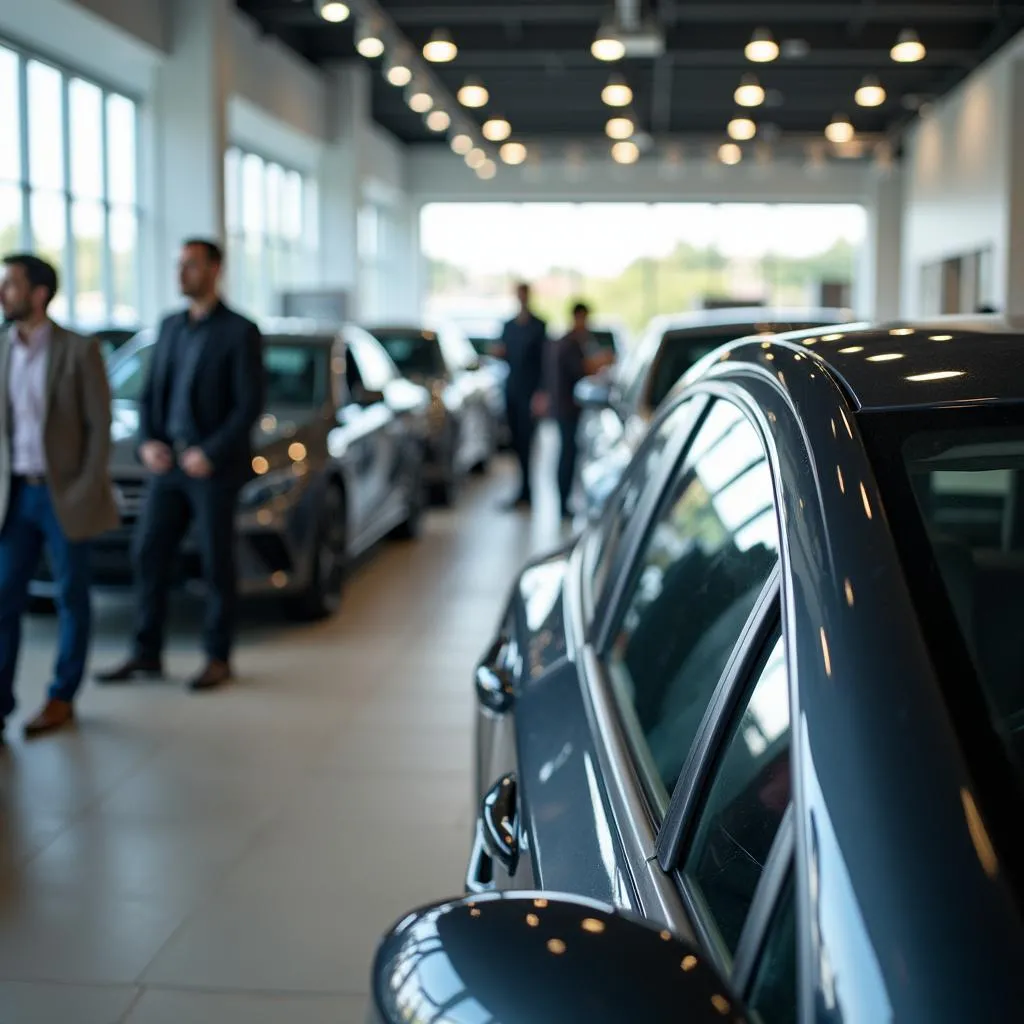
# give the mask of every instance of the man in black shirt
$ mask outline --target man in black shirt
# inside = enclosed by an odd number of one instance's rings
[[[531,460],[535,423],[535,401],[541,387],[547,338],[547,328],[545,322],[534,315],[530,308],[530,286],[521,283],[516,290],[520,308],[518,315],[505,325],[500,343],[496,347],[496,354],[508,361],[509,371],[506,386],[506,407],[513,448],[520,462],[521,482],[519,493],[512,506],[528,506],[531,502]]]
[[[161,676],[168,585],[178,548],[194,520],[207,590],[204,635],[206,666],[190,683],[193,690],[207,690],[229,681],[236,598],[235,519],[238,491],[252,475],[251,431],[264,406],[262,339],[257,326],[225,305],[218,294],[223,258],[219,245],[205,240],[190,240],[183,245],[179,268],[182,294],[189,299],[189,309],[167,317],[161,327],[140,403],[139,456],[151,475],[144,508],[135,530],[134,551],[140,599],[133,655],[122,665],[98,677],[101,682],[126,682],[138,676]]]
[[[569,503],[575,476],[577,457],[577,437],[580,415],[574,392],[577,383],[601,365],[601,359],[593,354],[594,341],[588,326],[590,311],[586,304],[579,302],[572,309],[573,326],[569,333],[555,344],[552,351],[549,371],[550,415],[558,424],[561,437],[561,452],[558,470],[558,480],[562,518],[569,518],[571,514]]]

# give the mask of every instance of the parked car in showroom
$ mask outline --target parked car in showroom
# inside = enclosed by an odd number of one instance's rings
[[[1024,1003],[1024,833],[1024,638],[1024,389],[1014,368],[1024,363],[1024,326],[956,320],[746,338],[706,357],[668,397],[600,519],[567,548],[532,563],[517,580],[496,637],[477,671],[477,789],[482,799],[464,896],[409,914],[388,934],[376,958],[372,986],[378,1019],[542,1021],[923,1021],[1016,1020]]]
[[[130,342],[139,332],[139,328],[108,327],[94,331],[90,335],[97,340],[100,346],[102,357],[109,363],[118,351]]]
[[[454,325],[440,324],[435,327],[419,325],[372,325],[367,328],[386,350],[401,372],[410,380],[427,388],[431,395],[425,474],[433,498],[441,504],[454,504],[460,483],[469,471],[485,472],[495,452],[498,429],[498,411],[504,417],[504,398],[494,376],[483,369],[480,358],[464,334]]]
[[[583,380],[577,389],[577,399],[584,410],[580,425],[580,455],[572,505],[577,516],[592,518],[599,514],[608,496],[637,447],[659,405],[684,373],[707,353],[722,344],[747,335],[758,334],[767,337],[783,331],[846,323],[853,318],[849,309],[774,309],[754,307],[750,308],[727,308],[654,318],[635,347],[612,373],[604,373]]]
[[[336,334],[307,329],[301,324],[282,322],[265,326],[266,409],[254,433],[253,479],[241,490],[238,515],[240,593],[247,596],[279,596],[294,616],[313,619],[332,613],[340,603],[346,567],[352,559],[389,533],[415,535],[424,503],[423,460],[430,397],[426,390],[404,379],[378,342],[358,327],[347,326]],[[93,577],[98,586],[124,586],[132,581],[131,538],[145,493],[147,474],[137,459],[138,401],[154,350],[157,332],[146,330],[121,352],[110,368],[113,408],[111,473],[122,516],[122,526],[93,543]],[[201,578],[198,547],[187,537],[179,567],[181,584]],[[35,597],[52,596],[53,586],[44,562],[31,589]]]

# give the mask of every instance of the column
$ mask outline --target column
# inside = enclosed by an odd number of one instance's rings
[[[1008,233],[1005,302],[1005,313],[1009,316],[1024,317],[1024,55],[1016,61],[1013,69],[1010,111],[1007,127],[1010,133],[1009,214],[1007,228]]]
[[[885,320],[898,318],[902,314],[900,285],[901,263],[903,180],[900,168],[894,167],[874,171],[867,203],[868,228],[855,295],[855,311],[857,315],[873,319]]]

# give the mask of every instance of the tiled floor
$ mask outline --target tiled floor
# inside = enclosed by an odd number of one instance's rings
[[[512,482],[506,465],[467,489],[457,511],[432,513],[421,541],[385,544],[356,570],[338,618],[311,628],[286,627],[268,609],[248,609],[237,665],[241,681],[222,693],[195,698],[179,685],[198,662],[194,638],[195,604],[179,602],[168,666],[175,681],[104,690],[88,683],[81,700],[78,732],[24,744],[10,723],[11,747],[0,758],[0,1024],[272,1024],[344,1024],[364,1021],[369,965],[377,937],[403,910],[460,891],[470,835],[471,670],[496,625],[514,571],[531,552],[550,546],[558,538],[554,499],[543,501],[532,519],[496,511]],[[54,643],[53,621],[42,617],[29,623],[19,681],[22,712],[33,711],[44,690]],[[94,666],[121,656],[131,619],[131,599],[103,599],[99,603]]]

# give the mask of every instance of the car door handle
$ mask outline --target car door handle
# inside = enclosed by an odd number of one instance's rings
[[[475,675],[475,683],[478,700],[482,706],[498,714],[504,714],[510,710],[514,702],[513,674],[507,666],[508,654],[508,643],[504,637],[499,636],[478,666]]]
[[[509,773],[496,783],[483,799],[480,818],[484,845],[488,854],[511,874],[515,873],[519,856],[519,840],[516,775]]]

